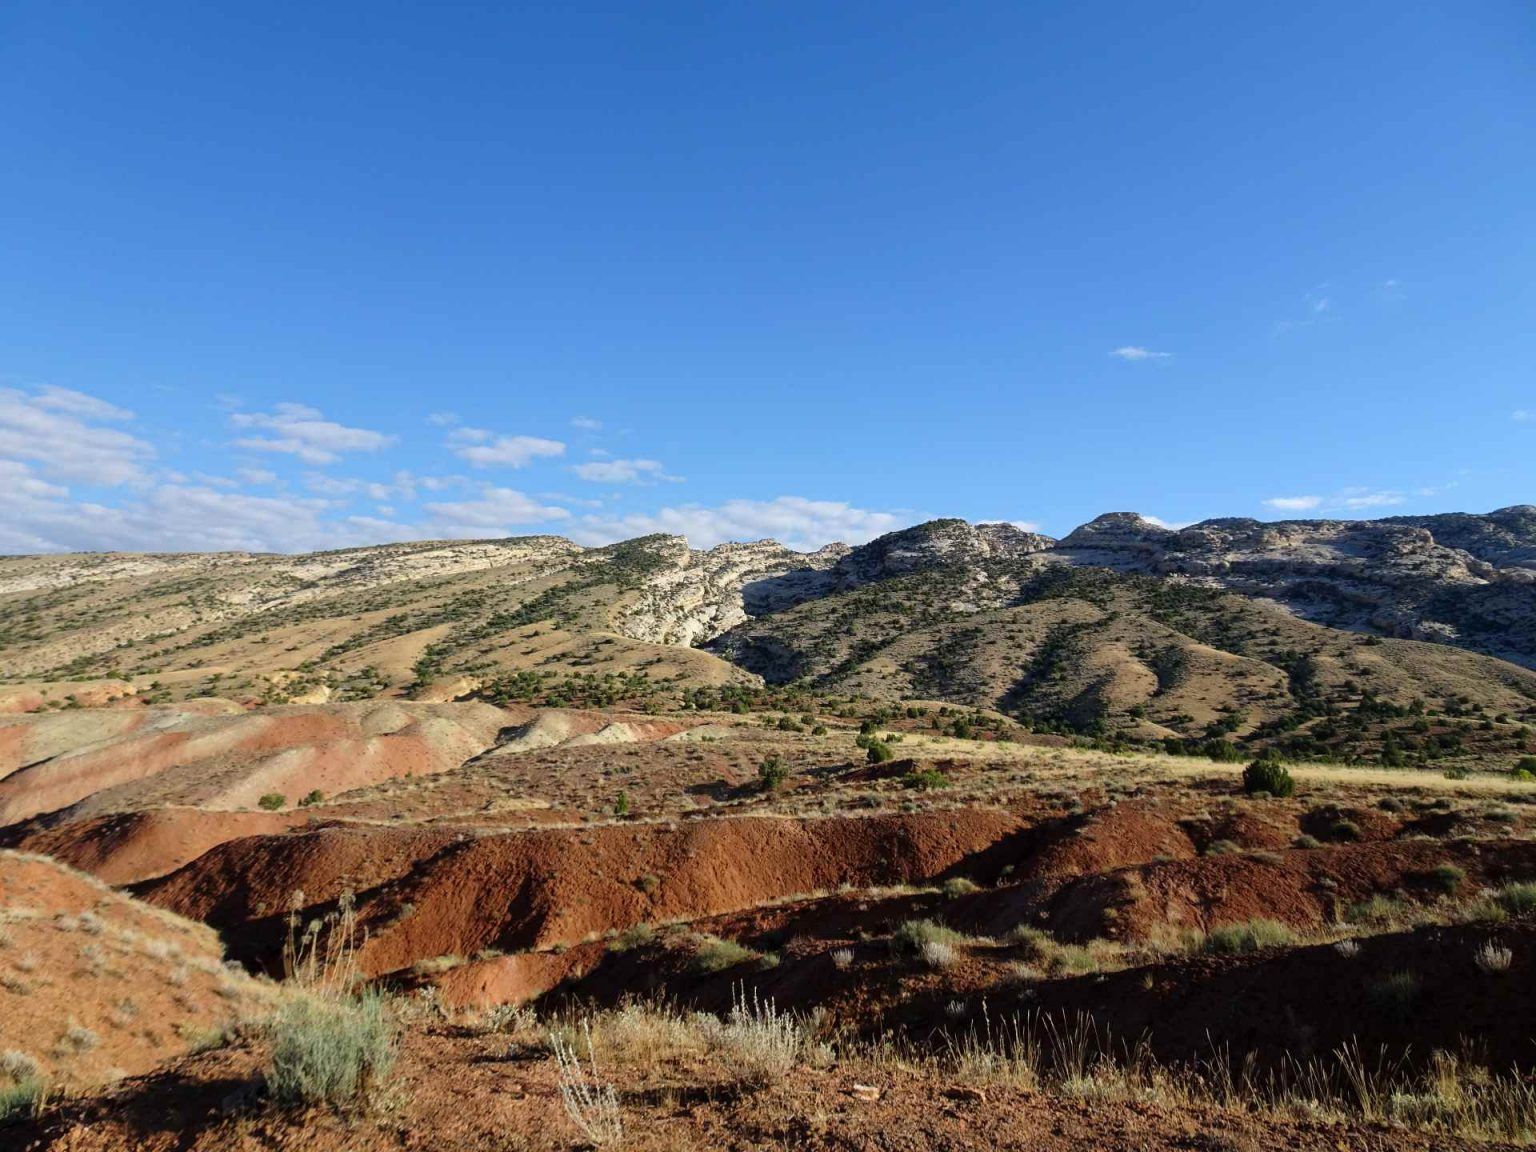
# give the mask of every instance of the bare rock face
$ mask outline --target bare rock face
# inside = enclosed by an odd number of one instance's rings
[[[875,581],[933,569],[970,565],[992,560],[1016,559],[1048,549],[1055,543],[1051,538],[1022,530],[1013,525],[996,523],[974,525],[959,519],[940,519],[888,534],[850,551],[834,568],[835,587],[846,589]]]
[[[1106,513],[1078,528],[1060,541],[1055,550],[1077,563],[1126,569],[1152,570],[1175,533],[1171,530],[1132,512]]]
[[[650,642],[695,646],[747,620],[746,588],[765,585],[799,571],[807,576],[806,587],[816,586],[816,578],[832,564],[837,554],[825,550],[812,554],[800,554],[775,542],[729,543],[701,552],[689,551],[685,540],[677,536],[683,547],[671,556],[674,566],[649,576],[634,603],[621,612],[616,625],[623,634]]]

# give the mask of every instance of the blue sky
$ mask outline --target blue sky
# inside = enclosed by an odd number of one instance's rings
[[[806,547],[941,515],[1028,522],[1056,535],[1107,510],[1135,510],[1175,523],[1215,516],[1351,516],[1489,508],[1536,500],[1536,16],[1526,2],[785,4],[140,3],[10,0],[0,23],[0,551],[226,548],[303,549],[435,536],[559,533],[592,543],[655,530],[686,532],[696,544],[772,535]]]

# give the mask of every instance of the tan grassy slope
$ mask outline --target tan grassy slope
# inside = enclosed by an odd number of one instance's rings
[[[29,557],[0,559],[0,675],[14,684],[118,678],[154,698],[213,694],[294,702],[363,698],[445,676],[481,680],[524,668],[562,675],[596,671],[713,684],[732,679],[732,669],[681,644],[739,616],[739,584],[765,571],[780,571],[802,560],[779,546],[728,546],[708,554],[690,553],[680,538],[654,537],[607,549],[586,550],[557,538],[535,537],[499,541],[397,545],[296,557],[235,555]],[[39,693],[16,688],[9,693],[18,703]]]

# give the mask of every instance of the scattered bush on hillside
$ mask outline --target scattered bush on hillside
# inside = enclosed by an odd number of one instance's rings
[[[784,783],[788,776],[788,769],[782,757],[777,754],[771,754],[760,763],[758,771],[758,782],[761,789],[766,792],[776,791]]]
[[[1458,891],[1466,880],[1466,874],[1463,869],[1453,863],[1445,863],[1422,873],[1416,874],[1414,878],[1442,893],[1450,895]]]
[[[762,957],[760,953],[737,942],[710,935],[699,935],[694,942],[693,966],[701,972],[716,973]]]
[[[1509,915],[1518,915],[1536,910],[1536,881],[1506,884],[1496,892],[1494,898],[1498,906]]]
[[[559,1088],[568,1116],[591,1145],[598,1147],[616,1146],[623,1141],[624,1131],[617,1093],[612,1085],[603,1081],[599,1073],[589,1025],[583,1023],[583,1036],[588,1056],[588,1065],[584,1066],[574,1045],[555,1032],[550,1035],[549,1045],[556,1062]]]
[[[936,768],[931,767],[923,769],[914,769],[906,774],[902,781],[907,788],[919,791],[930,791],[949,787],[950,781],[947,775]]]
[[[1420,994],[1420,982],[1413,973],[1406,971],[1397,971],[1373,983],[1368,990],[1368,1000],[1377,1011],[1400,1023],[1406,1021]]]
[[[1250,794],[1264,793],[1277,798],[1291,797],[1295,790],[1295,781],[1282,762],[1270,756],[1264,756],[1251,762],[1243,772],[1243,790]]]
[[[280,1010],[269,1026],[272,1049],[266,1080],[274,1098],[282,1104],[341,1107],[365,1101],[374,1088],[387,1077],[395,1058],[395,1022],[383,994],[370,990],[355,996],[328,997],[310,994],[295,995]]]
[[[955,948],[968,942],[968,938],[955,930],[932,920],[908,920],[899,926],[891,937],[892,948],[899,953],[910,956],[920,957],[931,964],[934,958],[943,959],[944,949],[948,949],[948,959],[952,963]]]
[[[1272,919],[1258,918],[1245,922],[1227,925],[1213,929],[1206,938],[1204,947],[1206,951],[1217,954],[1247,954],[1267,948],[1289,945],[1295,940],[1294,935],[1286,925]]]
[[[258,806],[264,810],[275,811],[284,808],[288,802],[282,793],[266,793],[258,799]]]
[[[1497,974],[1505,972],[1510,968],[1513,960],[1513,953],[1509,948],[1500,946],[1492,941],[1486,941],[1474,954],[1474,962],[1479,969],[1488,974]]]
[[[888,762],[894,758],[894,753],[888,744],[882,741],[874,741],[868,745],[866,755],[868,763],[873,764]]]

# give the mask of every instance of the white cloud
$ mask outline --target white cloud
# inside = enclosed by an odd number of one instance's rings
[[[399,500],[416,501],[419,491],[440,492],[462,481],[460,477],[418,476],[408,471],[402,470],[396,472],[390,481],[370,481],[355,477],[343,478],[317,472],[306,473],[304,479],[306,486],[312,491],[330,498],[343,498],[362,494],[375,501]]]
[[[106,421],[128,421],[134,418],[133,412],[84,393],[45,384],[38,392],[34,400],[41,406],[70,414],[87,420]]]
[[[1005,524],[1016,528],[1023,532],[1030,533],[1039,533],[1041,525],[1037,522],[1020,520],[998,520],[988,521],[984,520],[976,522],[981,525],[1000,525]]]
[[[571,419],[571,424],[575,427],[587,431],[597,431],[602,429],[603,425],[601,421],[584,416],[578,416]]]
[[[793,496],[781,496],[769,501],[733,500],[715,507],[687,505],[615,517],[585,516],[571,536],[581,543],[599,544],[654,533],[685,535],[693,546],[707,548],[726,541],[748,541],[770,538],[800,550],[811,550],[836,541],[858,544],[912,522],[910,518],[896,513],[861,509],[842,502],[812,500]]]
[[[449,443],[456,455],[477,467],[500,467],[522,468],[536,459],[562,456],[567,446],[559,441],[523,435],[496,435],[484,429],[474,428],[457,428],[450,434]]]
[[[1517,409],[1512,414],[1512,419],[1518,422],[1527,422],[1536,419],[1536,410],[1526,409]]]
[[[647,484],[663,481],[677,482],[683,478],[669,475],[659,461],[644,459],[615,459],[585,463],[574,466],[573,470],[580,478],[593,482]]]
[[[432,534],[456,537],[504,534],[513,526],[542,523],[569,518],[570,513],[562,507],[542,504],[518,490],[487,486],[476,500],[428,503],[425,508],[433,516]]]
[[[290,454],[311,465],[333,464],[343,453],[376,451],[395,443],[396,436],[365,429],[348,427],[325,419],[319,410],[297,403],[281,403],[270,413],[233,413],[229,420],[234,427],[269,432],[273,435],[245,437],[235,441],[238,446],[253,450]]]
[[[235,474],[237,479],[248,485],[257,486],[271,485],[277,483],[278,479],[277,474],[267,469],[248,467],[244,467],[236,470]]]
[[[458,423],[459,418],[456,413],[446,411],[432,412],[427,418],[428,423],[435,426],[444,427],[452,426]]]
[[[61,388],[45,387],[28,391],[0,387],[0,460],[31,462],[55,478],[112,486],[145,480],[145,467],[155,454],[150,444],[119,428],[103,426],[102,421],[120,422],[132,419],[132,413],[89,396]]]
[[[324,500],[257,496],[196,484],[160,484],[116,507],[70,499],[66,489],[13,489],[5,517],[0,522],[0,552],[115,551],[305,551],[378,542],[399,537],[400,531],[416,534],[415,529],[400,529],[391,537],[366,526],[321,518],[328,506]]]
[[[1116,348],[1110,354],[1123,360],[1134,362],[1153,360],[1166,359],[1171,357],[1171,353],[1151,350],[1144,347],[1131,345]]]
[[[1340,495],[1339,506],[1345,509],[1354,510],[1396,505],[1404,503],[1406,498],[1402,493],[1394,491],[1373,491],[1358,489],[1348,489]]]
[[[1375,490],[1357,487],[1350,487],[1329,496],[1310,495],[1273,497],[1261,501],[1265,506],[1280,511],[1292,512],[1317,510],[1330,511],[1355,511],[1399,505],[1405,502],[1407,498],[1403,493],[1392,490]],[[1427,489],[1420,492],[1433,492]]]

